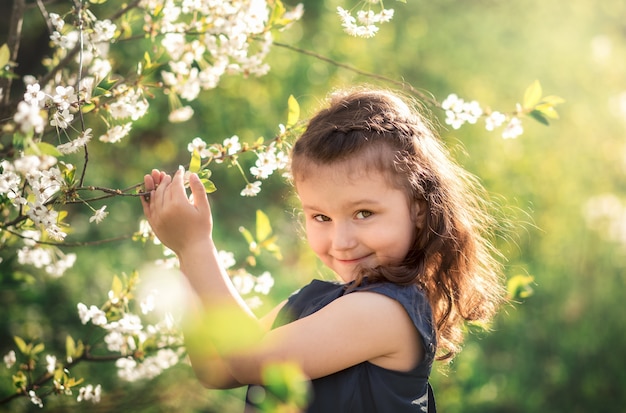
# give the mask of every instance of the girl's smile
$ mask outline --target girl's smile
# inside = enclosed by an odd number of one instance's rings
[[[338,274],[345,283],[354,279],[360,268],[372,268],[380,265],[397,264],[405,257],[414,239],[416,230],[409,203],[404,191],[393,186],[386,174],[374,169],[354,168],[354,163],[334,163],[327,166],[312,165],[308,168],[306,176],[296,181],[296,188],[301,201],[306,219],[307,238],[311,247],[322,262]]]

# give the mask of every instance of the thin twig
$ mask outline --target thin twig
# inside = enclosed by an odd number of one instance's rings
[[[20,41],[22,33],[23,19],[24,13],[26,6],[25,0],[14,0],[11,15],[10,23],[7,40],[7,45],[11,53],[10,60],[16,63],[20,46]],[[12,77],[8,77],[0,80],[0,89],[2,89],[4,94],[2,105],[9,105],[11,94],[10,92],[12,84]]]
[[[352,72],[366,77],[384,81],[384,82],[392,84],[410,92],[418,97],[425,102],[435,107],[441,107],[441,104],[433,97],[415,88],[410,84],[406,82],[393,79],[385,76],[370,72],[365,71],[349,65],[339,62],[315,52],[279,42],[272,42],[275,46],[280,47],[313,57],[317,59]]]

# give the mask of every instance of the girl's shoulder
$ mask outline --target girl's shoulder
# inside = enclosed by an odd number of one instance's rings
[[[379,282],[371,283],[366,279],[359,285],[355,287],[350,284],[344,284],[336,282],[314,279],[308,284],[291,295],[277,316],[273,326],[275,328],[312,314],[344,295],[361,292],[374,292],[388,297],[400,303],[411,319],[422,338],[427,354],[434,353],[436,346],[436,338],[431,308],[425,293],[416,285],[401,285],[389,282]]]
[[[426,351],[434,357],[434,352],[436,348],[436,336],[431,306],[425,292],[418,285],[401,285],[389,282],[381,282],[371,283],[365,282],[351,291],[355,293],[362,291],[373,292],[384,295],[400,303],[411,319],[416,328],[422,337]]]

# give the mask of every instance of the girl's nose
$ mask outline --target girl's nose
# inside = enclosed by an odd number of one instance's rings
[[[354,248],[357,244],[357,239],[353,229],[349,224],[336,223],[332,236],[332,245],[333,249],[341,251],[342,250],[348,250]]]

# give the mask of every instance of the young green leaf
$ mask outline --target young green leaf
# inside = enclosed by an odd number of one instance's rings
[[[111,289],[114,297],[119,297],[123,290],[123,284],[119,277],[116,274],[113,279],[112,285]]]
[[[534,107],[541,100],[542,92],[542,88],[540,83],[537,79],[527,88],[524,94],[523,105],[524,109],[530,109]]]
[[[14,340],[19,350],[22,354],[27,354],[28,351],[29,353],[30,348],[22,338],[18,336],[14,336]]]
[[[53,145],[49,143],[45,142],[38,142],[35,144],[30,146],[25,152],[26,154],[39,155],[48,155],[56,157],[61,157],[62,153]]]
[[[0,68],[3,68],[9,63],[10,59],[10,51],[8,46],[6,43],[1,46],[0,47]]]
[[[208,194],[215,192],[217,189],[215,185],[211,180],[207,179],[201,179],[201,183],[202,182],[205,189],[205,192]]]
[[[194,150],[191,155],[191,158],[189,166],[189,171],[193,173],[197,173],[200,171],[201,165],[201,157],[198,151]]]
[[[288,112],[287,127],[291,127],[295,125],[298,121],[300,116],[300,109],[299,104],[293,95],[290,95],[288,102]]]
[[[272,234],[272,230],[268,216],[261,210],[256,210],[256,237],[258,242],[260,243],[267,239]]]
[[[66,338],[66,359],[71,362],[74,358],[74,354],[76,350],[76,344],[73,338],[69,335],[67,335]]]

